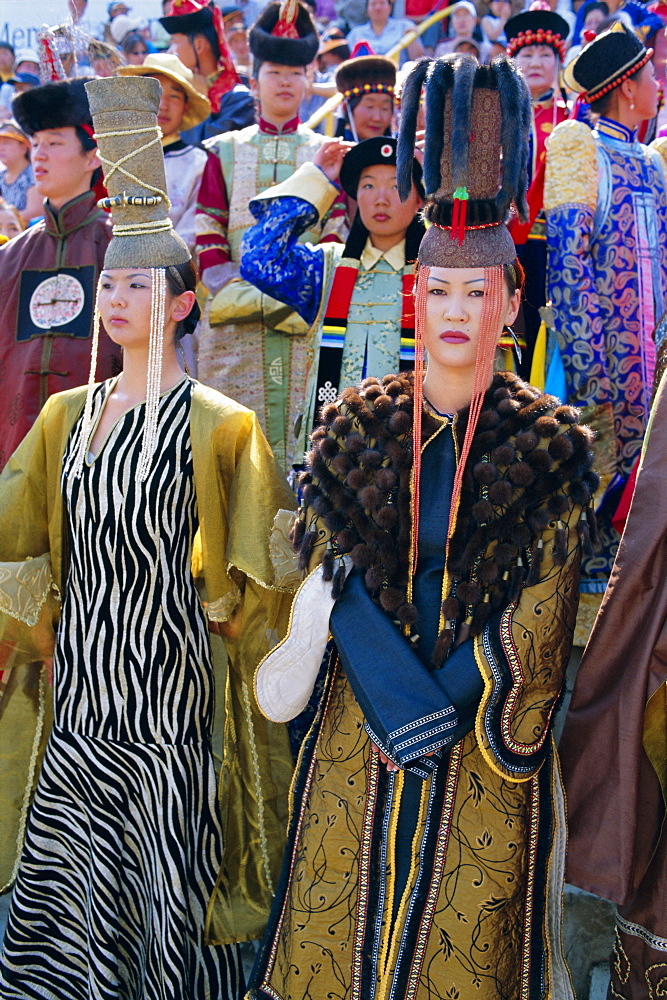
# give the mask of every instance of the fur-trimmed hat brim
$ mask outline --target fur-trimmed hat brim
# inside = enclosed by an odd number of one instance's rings
[[[13,116],[25,133],[31,136],[40,131],[68,127],[87,126],[91,128],[93,124],[85,88],[86,79],[81,78],[73,80],[48,83],[31,89],[21,94],[16,95],[12,103]]]
[[[296,66],[307,66],[315,59],[319,46],[319,41],[315,26],[306,7],[300,2],[296,20],[296,28],[300,38],[293,38],[273,35],[272,32],[279,20],[281,4],[276,2],[268,5],[259,16],[249,32],[249,47],[253,57],[261,62],[271,62],[279,65]]]

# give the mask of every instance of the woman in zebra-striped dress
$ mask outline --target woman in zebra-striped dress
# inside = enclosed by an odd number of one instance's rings
[[[138,475],[144,428],[152,275],[149,269],[105,270],[100,280],[99,307],[106,330],[124,348],[125,368],[119,378],[97,385],[92,396],[92,425],[79,475],[76,470],[86,426],[85,413],[73,424],[63,456],[61,481],[69,548],[69,566],[53,663],[54,721],[29,820],[0,966],[0,997],[68,1000],[238,1000],[244,985],[237,945],[204,944],[205,916],[221,863],[222,837],[210,740],[213,710],[212,667],[206,619],[191,571],[192,542],[198,526],[190,422],[194,381],[178,367],[174,335],[193,305],[196,275],[190,263],[167,269],[168,292],[157,431],[147,476]]]

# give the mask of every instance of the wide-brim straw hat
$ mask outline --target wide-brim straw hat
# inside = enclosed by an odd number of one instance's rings
[[[154,76],[158,74],[166,76],[184,90],[187,100],[187,107],[181,123],[181,130],[185,131],[199,124],[208,118],[211,113],[211,105],[207,97],[198,91],[194,85],[194,77],[190,69],[186,67],[176,55],[168,53],[148,54],[142,65],[138,66],[131,65],[120,67],[117,71],[117,75],[128,76]]]

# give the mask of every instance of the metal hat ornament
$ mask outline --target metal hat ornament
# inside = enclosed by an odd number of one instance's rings
[[[424,366],[423,332],[426,325],[427,284],[430,268],[484,268],[484,295],[469,417],[454,480],[449,523],[454,524],[466,462],[486,391],[490,384],[505,303],[505,268],[514,268],[516,249],[505,223],[513,204],[522,220],[527,217],[527,164],[532,111],[529,91],[522,77],[509,58],[501,57],[482,67],[472,55],[454,55],[418,63],[406,80],[402,98],[402,113],[397,152],[397,175],[399,195],[405,201],[412,186],[412,166],[421,96],[425,95],[425,139],[423,167],[426,196],[424,219],[431,224],[419,248],[416,288],[414,442],[421,442]],[[415,445],[412,472],[415,501],[415,522],[413,526],[412,565],[417,566],[418,510],[421,449]]]
[[[158,80],[148,77],[114,77],[89,81],[86,86],[108,196],[99,203],[112,211],[112,238],[106,250],[104,265],[107,269],[136,267],[151,270],[152,291],[145,419],[138,475],[140,481],[146,479],[155,447],[162,367],[162,355],[166,310],[166,271],[168,267],[185,292],[185,284],[175,267],[192,259],[187,245],[173,229],[169,216],[171,204],[168,198],[160,128],[156,122],[161,90]],[[96,302],[88,389],[84,411],[80,451],[74,467],[74,474],[80,477],[92,427],[92,402],[99,335],[100,313]]]

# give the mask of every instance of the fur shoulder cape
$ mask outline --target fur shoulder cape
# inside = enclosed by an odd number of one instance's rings
[[[459,511],[450,544],[448,571],[453,582],[442,608],[445,623],[433,654],[432,666],[441,666],[453,642],[480,633],[490,615],[516,601],[523,587],[539,580],[543,549],[541,535],[550,524],[554,527],[553,562],[563,565],[568,549],[565,525],[579,507],[578,531],[585,550],[590,550],[596,534],[591,501],[600,480],[592,468],[592,431],[578,423],[578,410],[538,391],[511,373],[497,373],[486,395],[464,475]],[[349,553],[355,565],[365,569],[365,584],[384,610],[406,627],[416,621],[416,610],[407,600],[411,522],[413,375],[404,374],[366,379],[359,388],[346,389],[338,401],[323,408],[321,425],[313,432],[308,471],[302,477],[304,508],[291,539],[305,569],[323,525],[332,535],[323,560],[326,574],[333,577],[336,556]],[[438,419],[424,412],[422,443],[438,428]],[[455,432],[462,443],[469,412],[467,408],[457,414]]]

